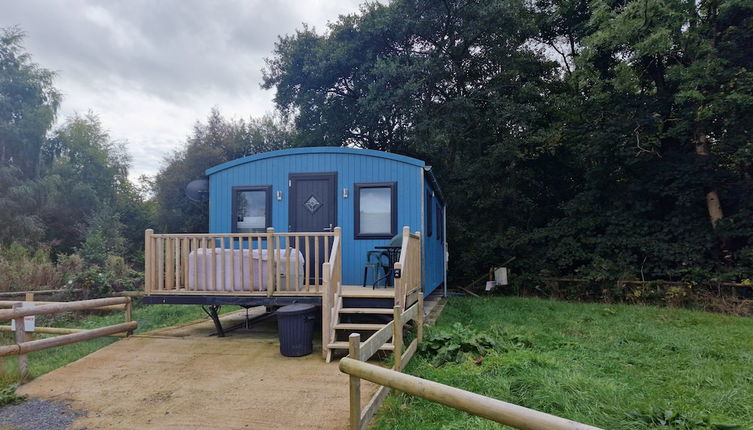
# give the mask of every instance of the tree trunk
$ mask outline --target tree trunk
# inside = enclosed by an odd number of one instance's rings
[[[724,216],[720,200],[717,192],[714,186],[712,185],[706,195],[707,208],[712,226],[715,230],[717,224]],[[695,151],[697,155],[705,156],[709,156],[708,140],[705,133],[700,132],[696,134],[695,145]]]

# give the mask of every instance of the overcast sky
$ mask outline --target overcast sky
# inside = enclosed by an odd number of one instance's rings
[[[260,89],[264,57],[270,57],[278,35],[291,34],[305,23],[312,25],[320,32],[341,14],[356,13],[362,0],[100,0],[1,0],[0,5],[0,27],[17,25],[28,34],[24,43],[36,63],[58,73],[55,85],[64,95],[59,121],[74,113],[96,112],[113,139],[124,140],[132,157],[131,178],[156,173],[165,155],[181,146],[195,121],[205,119],[211,107],[218,106],[226,117],[247,118],[273,111],[273,91]]]

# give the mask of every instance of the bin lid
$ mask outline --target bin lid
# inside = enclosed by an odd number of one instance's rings
[[[310,304],[306,304],[300,303],[302,304],[293,304],[284,306],[278,309],[277,312],[279,314],[283,314],[286,316],[294,315],[313,312],[317,306]]]

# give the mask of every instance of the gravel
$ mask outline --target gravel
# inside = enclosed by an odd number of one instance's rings
[[[17,430],[87,430],[84,428],[75,428],[71,426],[72,422],[80,416],[84,415],[84,412],[72,409],[67,405],[63,403],[36,399],[31,399],[16,405],[8,405],[0,408],[0,429]]]

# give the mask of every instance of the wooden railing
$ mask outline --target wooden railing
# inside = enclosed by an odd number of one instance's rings
[[[15,320],[15,345],[0,346],[0,357],[12,355],[18,355],[20,378],[25,379],[28,374],[28,353],[41,350],[106,336],[122,335],[127,336],[137,328],[137,323],[132,320],[132,306],[130,297],[115,297],[71,302],[37,302],[31,307],[22,307],[22,303],[18,302],[12,303],[12,309],[6,309],[0,310],[0,321]],[[80,329],[45,327],[35,327],[34,332],[46,334],[60,334],[60,336],[35,340],[29,340],[30,334],[26,332],[24,319],[27,317],[77,311],[84,310],[123,310],[125,318],[124,323],[93,329]],[[10,331],[10,326],[0,326],[3,330]],[[8,306],[7,302],[2,302],[2,306]]]
[[[423,322],[424,318],[423,295],[419,294],[415,303],[403,312],[403,308],[397,305],[393,308],[393,321],[369,337],[365,342],[361,343],[360,334],[354,333],[349,336],[349,356],[340,360],[348,360],[362,362],[369,360],[378,350],[392,338],[393,348],[393,369],[399,372],[403,370],[417,350],[418,344],[423,339]],[[389,387],[382,385],[367,403],[365,408],[361,409],[361,401],[360,378],[351,374],[349,383],[350,397],[350,430],[358,430],[366,428],[369,422],[389,392]],[[416,336],[403,353],[403,335],[405,325],[412,320],[416,322]],[[340,370],[348,374],[343,368],[340,363]]]
[[[342,280],[342,233],[340,227],[335,227],[333,244],[331,253],[328,261],[324,263],[322,267],[323,275],[322,314],[322,353],[325,360],[328,356],[329,349],[327,347],[333,335],[333,321],[336,321],[335,317],[337,296],[337,292],[340,291]]]
[[[421,291],[421,245],[420,232],[411,234],[408,226],[404,226],[402,234],[402,247],[399,261],[394,264],[395,282],[395,302],[403,308],[411,305],[414,301],[406,300],[415,293]]]
[[[145,231],[145,294],[212,294],[247,295],[321,295],[325,273],[320,263],[328,263],[335,254],[332,249],[338,232],[294,233],[277,233],[271,227],[264,233],[238,234],[156,234],[151,230]]]
[[[412,395],[432,401],[521,430],[602,430],[596,427],[562,418],[446,385],[409,375],[404,374],[397,371],[370,364],[358,359],[352,354],[340,360],[339,367],[341,371],[350,375],[351,381],[351,429],[362,429],[369,423],[361,421],[358,427],[353,425],[353,379],[360,383],[360,378],[382,385],[381,389],[388,387]]]

